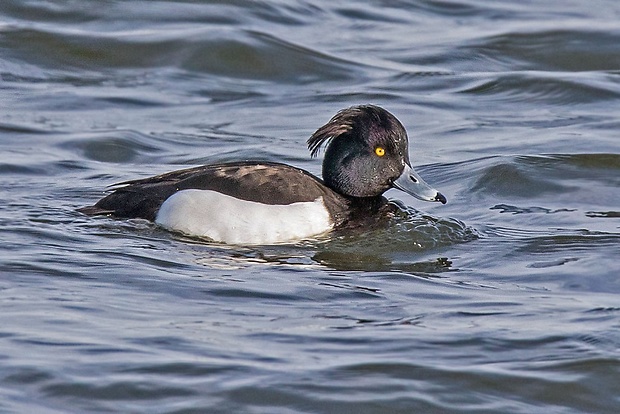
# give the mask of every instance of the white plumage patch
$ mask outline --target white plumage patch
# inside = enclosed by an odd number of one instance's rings
[[[162,204],[155,221],[165,228],[230,244],[268,244],[298,240],[324,233],[332,228],[330,217],[321,197],[311,202],[299,202],[287,205],[271,205],[238,199],[215,191],[190,189],[180,191],[171,196]]]

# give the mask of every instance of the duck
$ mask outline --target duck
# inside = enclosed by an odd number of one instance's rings
[[[387,190],[395,188],[424,201],[447,203],[446,197],[425,182],[410,164],[407,132],[401,122],[392,114],[379,106],[367,104],[354,106],[340,110],[324,125],[317,129],[306,142],[312,158],[325,148],[322,166],[322,179],[305,170],[279,162],[245,161],[212,164],[174,171],[151,177],[127,181],[113,185],[110,193],[91,206],[80,208],[79,212],[90,216],[103,215],[121,219],[147,219],[168,230],[219,243],[242,245],[262,245],[294,242],[317,237],[339,229],[364,227],[390,214],[394,207],[383,195]]]

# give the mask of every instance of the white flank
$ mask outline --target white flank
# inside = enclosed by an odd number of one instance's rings
[[[155,221],[165,228],[230,244],[268,244],[298,240],[324,233],[332,228],[330,217],[321,197],[311,202],[299,202],[287,205],[271,205],[242,200],[210,190],[189,189],[180,191],[171,196],[162,204]]]

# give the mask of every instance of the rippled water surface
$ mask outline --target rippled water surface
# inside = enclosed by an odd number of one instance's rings
[[[120,412],[153,413],[620,413],[620,3],[612,0],[500,1],[221,1],[3,0],[0,4],[0,175],[2,182],[0,216],[0,412],[15,413]],[[319,174],[320,160],[310,158],[304,144],[308,136],[342,107],[373,102],[396,114],[410,132],[412,161],[425,179],[448,197],[448,205],[423,203],[395,190],[387,193],[404,211],[381,227],[284,245],[257,247],[224,246],[171,234],[147,222],[85,217],[74,210],[100,198],[109,184],[200,164],[252,158],[285,162]]]

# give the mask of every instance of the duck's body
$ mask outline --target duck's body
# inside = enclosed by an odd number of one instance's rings
[[[95,206],[82,208],[81,212],[92,215],[110,215],[121,218],[141,218],[153,221],[167,228],[232,244],[264,244],[303,239],[323,233],[335,228],[359,225],[359,219],[374,216],[387,201],[384,197],[366,198],[362,200],[352,199],[336,192],[325,185],[323,181],[306,171],[285,164],[266,162],[237,162],[232,163],[207,165],[168,173],[161,175],[122,183],[109,195],[98,202]]]
[[[338,228],[376,220],[387,208],[387,201],[382,195],[388,188],[397,187],[422,199],[445,202],[445,197],[428,186],[410,167],[407,152],[407,136],[400,122],[385,110],[371,105],[351,108],[341,111],[327,124],[315,132],[308,142],[312,155],[316,155],[321,145],[330,140],[323,165],[324,181],[305,171],[285,164],[249,161],[209,165],[176,171],[144,179],[121,183],[114,191],[94,205],[79,210],[89,215],[105,214],[123,218],[141,218],[153,221],[169,229],[226,243],[241,244],[265,244],[304,239]]]

